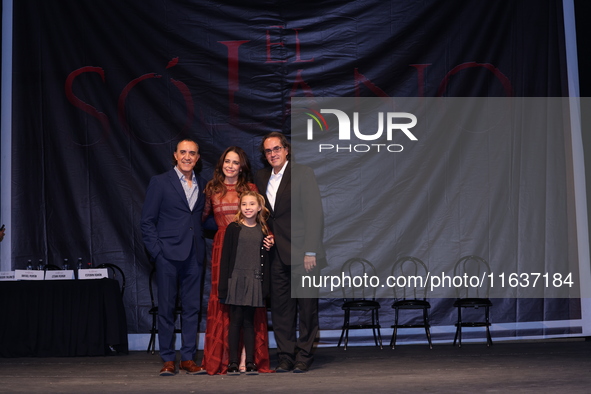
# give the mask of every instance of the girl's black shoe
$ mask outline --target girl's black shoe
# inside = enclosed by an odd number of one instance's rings
[[[255,363],[251,362],[247,362],[246,365],[246,370],[245,374],[248,375],[258,375],[258,369]]]
[[[231,362],[228,366],[227,375],[240,375],[240,373],[237,362]]]

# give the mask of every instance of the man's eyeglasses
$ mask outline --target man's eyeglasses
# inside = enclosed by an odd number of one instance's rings
[[[266,149],[264,150],[264,154],[267,156],[272,154],[273,153],[277,153],[281,151],[284,147],[282,146],[275,146],[274,148],[270,149]]]

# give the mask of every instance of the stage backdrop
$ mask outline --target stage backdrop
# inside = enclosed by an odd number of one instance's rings
[[[147,278],[150,268],[141,239],[139,219],[149,177],[169,169],[176,141],[189,136],[200,143],[203,176],[208,180],[219,154],[229,145],[241,145],[250,156],[255,171],[264,165],[257,150],[261,136],[273,130],[290,135],[290,98],[295,97],[426,97],[567,96],[561,0],[460,1],[344,0],[325,1],[69,0],[52,1],[22,0],[14,1],[13,160],[12,178],[13,268],[24,268],[28,259],[61,265],[63,258],[121,265],[127,276],[126,303],[129,333],[143,333],[149,329]],[[495,323],[561,320],[581,317],[577,300],[496,300],[492,318]],[[321,328],[339,328],[342,313],[337,300],[321,300]],[[464,251],[490,255],[486,244],[507,236],[490,223],[485,239],[475,239]],[[450,299],[436,302],[432,311],[433,325],[449,325],[454,317]],[[401,217],[410,232],[429,214],[409,205]],[[392,246],[386,240],[371,247],[396,250],[413,249],[434,257],[438,252],[423,244]],[[329,238],[326,246],[331,267],[342,265],[337,243]],[[528,198],[544,200],[554,192],[552,187],[540,187],[541,192]],[[393,319],[387,299],[381,319],[386,327]],[[330,180],[330,173],[321,166],[316,170],[319,180]],[[551,163],[531,163],[549,174],[554,174]],[[412,179],[412,168],[400,167],[399,177]],[[433,234],[431,248],[437,248],[439,235]],[[446,177],[461,177],[463,172],[446,172]],[[463,220],[469,221],[470,211],[462,211]],[[331,193],[326,183],[320,186],[323,193]],[[461,179],[448,179],[448,184],[462,183]],[[553,207],[548,206],[544,214],[552,215]],[[543,129],[538,138],[547,139]],[[551,242],[539,247],[553,248]]]

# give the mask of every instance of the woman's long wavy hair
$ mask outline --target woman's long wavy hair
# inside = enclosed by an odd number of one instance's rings
[[[229,152],[234,152],[239,156],[240,164],[240,170],[235,188],[239,195],[249,190],[250,190],[248,183],[252,182],[251,168],[249,160],[243,149],[237,146],[230,146],[223,152],[218,161],[214,170],[213,178],[207,184],[205,190],[206,195],[209,197],[216,194],[221,193],[221,197],[226,196],[227,188],[224,182],[225,178],[223,171],[224,160]]]
[[[266,222],[270,214],[269,210],[265,207],[265,201],[264,197],[260,194],[254,191],[250,191],[250,190],[245,192],[240,195],[240,200],[237,213],[234,218],[234,222],[240,223],[244,218],[241,209],[241,203],[243,198],[247,196],[251,196],[256,198],[261,209],[257,214],[256,218],[256,222],[261,225],[262,231],[265,236],[269,235],[268,227]]]

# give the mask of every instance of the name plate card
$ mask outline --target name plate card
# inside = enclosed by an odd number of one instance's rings
[[[42,270],[15,270],[15,279],[18,280],[44,280],[44,276],[45,272]]]
[[[13,271],[0,271],[0,281],[15,281],[15,272]]]
[[[71,280],[75,279],[74,272],[73,270],[47,270],[45,276],[45,280]]]
[[[78,270],[78,278],[82,280],[89,279],[95,279],[108,278],[108,269],[106,268],[102,268],[98,269],[84,269]]]

